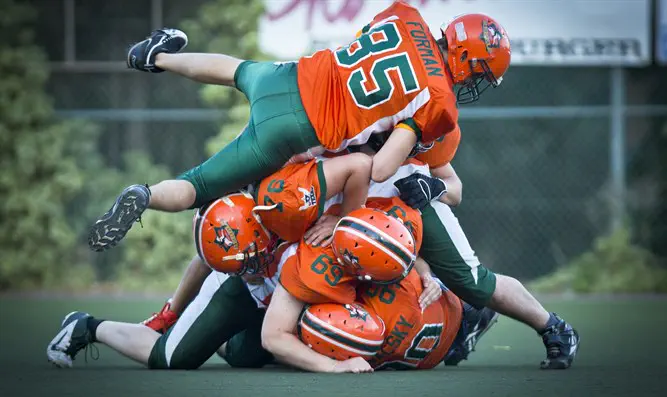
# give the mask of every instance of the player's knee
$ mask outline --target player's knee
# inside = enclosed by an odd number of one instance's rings
[[[225,357],[225,361],[232,367],[237,368],[260,368],[266,365],[269,361],[270,353],[264,351],[264,354],[251,354],[247,355],[237,354],[230,354]]]
[[[509,299],[516,291],[520,291],[525,288],[521,282],[514,278],[509,276],[497,274],[496,277],[496,287],[491,298],[491,303],[494,305],[503,303]]]
[[[363,172],[369,174],[371,173],[373,162],[371,157],[364,153],[354,153],[350,155],[350,162],[352,169],[356,172]]]
[[[181,189],[180,194],[179,201],[188,205],[192,208],[199,208],[208,201],[208,192],[203,178],[201,172],[201,165],[200,165],[184,173],[177,177],[177,180],[188,181],[192,188],[185,189]]]
[[[280,334],[272,330],[267,329],[267,327],[263,325],[261,333],[261,345],[265,350],[269,352],[274,353],[276,348],[279,343],[280,338]]]
[[[192,370],[197,369],[203,364],[202,360],[193,359],[193,355],[180,354],[178,355],[174,355],[169,362],[168,369],[181,370]]]

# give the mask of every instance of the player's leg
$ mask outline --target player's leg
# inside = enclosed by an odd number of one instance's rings
[[[258,309],[252,316],[250,323],[246,329],[235,335],[224,345],[224,349],[221,355],[227,362],[230,366],[240,368],[260,368],[273,362],[273,355],[263,348],[261,341],[261,329],[265,311]]]
[[[212,271],[201,259],[198,255],[195,255],[189,263],[177,288],[173,296],[167,302],[160,312],[154,314],[149,318],[141,323],[142,324],[160,333],[166,332],[178,319],[180,315],[191,301],[196,297],[202,286],[205,280]]]
[[[187,46],[187,37],[184,32],[176,29],[162,29],[154,31],[144,40],[133,45],[128,51],[127,60],[128,67],[147,72],[157,73],[167,71],[179,74],[192,80],[207,84],[216,84],[234,86],[234,75],[238,66],[243,60],[222,54],[191,53],[183,54],[176,54]]]
[[[420,254],[429,264],[434,273],[459,297],[473,306],[480,309],[486,306],[502,314],[509,316],[530,326],[538,332],[542,337],[548,352],[548,357],[542,364],[542,368],[568,368],[575,356],[579,342],[578,334],[570,325],[553,313],[547,312],[542,306],[525,288],[521,283],[512,278],[495,274],[481,264],[472,249],[457,219],[448,205],[435,201],[425,208],[422,213],[424,239]]]
[[[499,314],[491,309],[487,308],[478,309],[462,301],[463,307],[463,316],[459,330],[456,337],[444,359],[445,365],[452,366],[456,366],[463,360],[467,360],[471,352],[475,351],[475,347],[484,334],[486,334],[498,320]]]
[[[156,341],[148,358],[148,367],[154,369],[197,369],[212,356],[222,344],[228,341],[231,337],[245,329],[253,318],[255,311],[259,310],[243,281],[238,277],[229,277],[220,273],[213,272],[206,280],[202,288],[202,292],[185,310],[176,324]]]
[[[296,63],[283,64],[244,62],[237,68],[235,79],[237,88],[246,94],[251,104],[251,117],[248,125],[237,138],[204,163],[183,174],[175,180],[164,181],[149,188],[139,185],[130,186],[123,191],[109,211],[96,222],[89,235],[89,246],[97,252],[115,246],[126,234],[147,208],[168,211],[179,211],[200,206],[208,202],[263,178],[278,170],[294,155],[319,145],[319,141],[303,107],[298,89]]]
[[[192,53],[182,53],[178,54],[160,53],[155,57],[155,65],[162,70],[173,72],[198,82],[206,84],[217,84],[235,87],[234,77],[237,67],[244,61],[224,54]]]

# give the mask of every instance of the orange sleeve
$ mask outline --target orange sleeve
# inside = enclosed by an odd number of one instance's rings
[[[450,163],[454,157],[461,141],[461,130],[457,124],[453,131],[449,132],[437,140],[431,149],[431,150],[418,154],[416,158],[425,163],[432,169],[441,167]]]
[[[296,255],[289,258],[283,265],[280,276],[280,284],[294,297],[305,302],[312,303],[315,298],[313,293],[301,280],[299,275],[298,262]]]
[[[326,195],[326,184],[324,180],[323,163],[315,160],[304,163],[287,165],[262,181],[257,189],[255,198],[258,205],[263,206],[276,206],[272,209],[265,209],[259,212],[264,226],[276,234],[283,240],[291,242],[298,241],[323,212]]]
[[[417,111],[413,117],[414,121],[421,132],[421,141],[425,143],[434,141],[456,128],[458,119],[458,110],[456,106],[456,96],[450,89],[442,88],[439,91],[437,88],[433,90],[431,99],[421,108]]]

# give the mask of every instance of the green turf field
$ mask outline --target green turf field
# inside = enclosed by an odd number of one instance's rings
[[[537,366],[544,353],[541,342],[533,331],[502,317],[494,329],[486,335],[469,361],[456,368],[439,367],[431,371],[383,372],[367,375],[320,375],[297,372],[278,367],[259,370],[232,370],[216,357],[198,371],[149,371],[105,348],[100,347],[100,360],[86,363],[81,355],[70,371],[49,366],[45,354],[46,345],[55,333],[63,316],[73,310],[83,310],[102,318],[132,321],[142,320],[162,306],[160,301],[90,298],[80,300],[0,298],[0,397],[33,396],[66,396],[115,397],[128,396],[155,397],[238,396],[357,396],[361,397],[418,396],[649,396],[667,395],[667,391],[659,392],[662,378],[667,377],[667,342],[667,298],[555,300],[547,302],[549,309],[557,311],[577,327],[582,337],[582,347],[574,367],[566,371],[540,371]]]

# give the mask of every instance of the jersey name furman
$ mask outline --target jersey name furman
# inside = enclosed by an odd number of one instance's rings
[[[410,28],[410,34],[416,45],[418,51],[427,71],[429,76],[444,76],[441,62],[439,62],[431,45],[430,36],[425,30],[423,26],[420,22],[410,21],[406,23]]]

